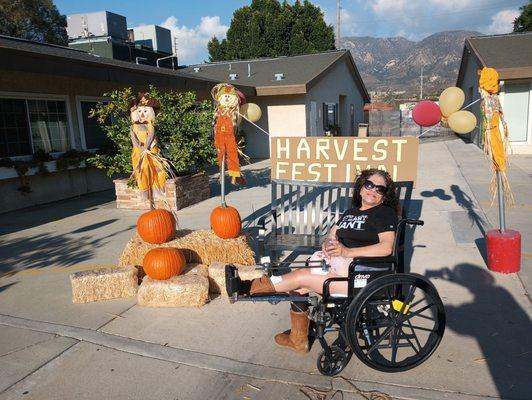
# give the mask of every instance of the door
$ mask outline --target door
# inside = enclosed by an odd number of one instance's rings
[[[317,104],[315,101],[311,101],[310,104],[310,122],[309,120],[310,126],[310,136],[317,136],[318,118],[317,108]]]
[[[528,127],[529,105],[529,101],[530,83],[526,83],[514,83],[516,84],[505,83],[504,105],[503,109],[508,127],[510,140],[512,142],[528,142]]]

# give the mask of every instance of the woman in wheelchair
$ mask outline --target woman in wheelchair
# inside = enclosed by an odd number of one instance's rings
[[[324,259],[331,269],[324,271],[323,267],[297,269],[280,276],[264,277],[250,281],[239,281],[238,294],[251,296],[285,292],[303,295],[313,292],[321,294],[325,280],[334,277],[347,277],[349,265],[355,257],[372,257],[387,256],[392,253],[398,217],[397,218],[398,203],[395,191],[395,184],[387,172],[375,169],[370,169],[362,172],[355,181],[352,203],[352,207],[343,214],[332,229],[322,245],[322,250],[314,253],[309,260],[311,264]],[[301,352],[308,352],[308,337],[309,323],[307,302],[293,302],[291,309],[291,322],[292,328],[289,333],[281,333],[275,336],[276,343]],[[329,289],[332,294],[347,295],[347,282],[332,282]],[[361,271],[389,269],[389,265],[372,265],[371,267],[357,266],[355,270]]]

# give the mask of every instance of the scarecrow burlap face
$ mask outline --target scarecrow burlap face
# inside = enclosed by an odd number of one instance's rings
[[[218,103],[218,107],[223,108],[233,108],[238,107],[240,100],[235,88],[228,84],[218,84],[215,88],[213,95],[214,100]]]
[[[131,101],[129,105],[130,111],[130,115],[133,123],[145,123],[149,121],[153,121],[158,113],[160,106],[157,100],[152,98],[148,95],[143,93],[139,93],[135,99]]]

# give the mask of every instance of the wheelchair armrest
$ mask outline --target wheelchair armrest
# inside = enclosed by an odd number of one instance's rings
[[[333,277],[325,280],[323,284],[322,297],[323,301],[326,302],[329,300],[330,294],[330,284],[333,282],[347,282],[349,278],[345,277]]]
[[[384,257],[358,257],[354,258],[349,267],[349,270],[354,269],[354,267],[358,265],[375,264],[397,263],[396,257],[394,256],[388,256]]]

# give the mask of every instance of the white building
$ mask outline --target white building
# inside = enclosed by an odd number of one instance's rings
[[[457,82],[457,86],[463,89],[466,96],[465,104],[468,104],[479,98],[478,87],[479,77],[477,71],[485,67],[493,67],[499,72],[500,98],[510,135],[511,148],[514,154],[532,154],[532,32],[528,33],[473,37],[466,39]],[[480,146],[481,136],[477,127],[470,135],[473,142]],[[481,120],[479,102],[471,106],[471,111],[475,114],[480,125]]]
[[[258,104],[262,111],[262,118],[257,124],[273,136],[323,136],[326,131],[336,130],[340,136],[356,136],[358,132],[358,124],[364,122],[363,104],[370,102],[370,98],[350,53],[346,50],[337,50],[307,55],[200,64],[187,67],[183,71],[191,75],[255,88],[256,96],[250,97],[246,101]],[[253,158],[269,158],[269,137],[246,121],[241,126],[246,135],[246,153]]]

